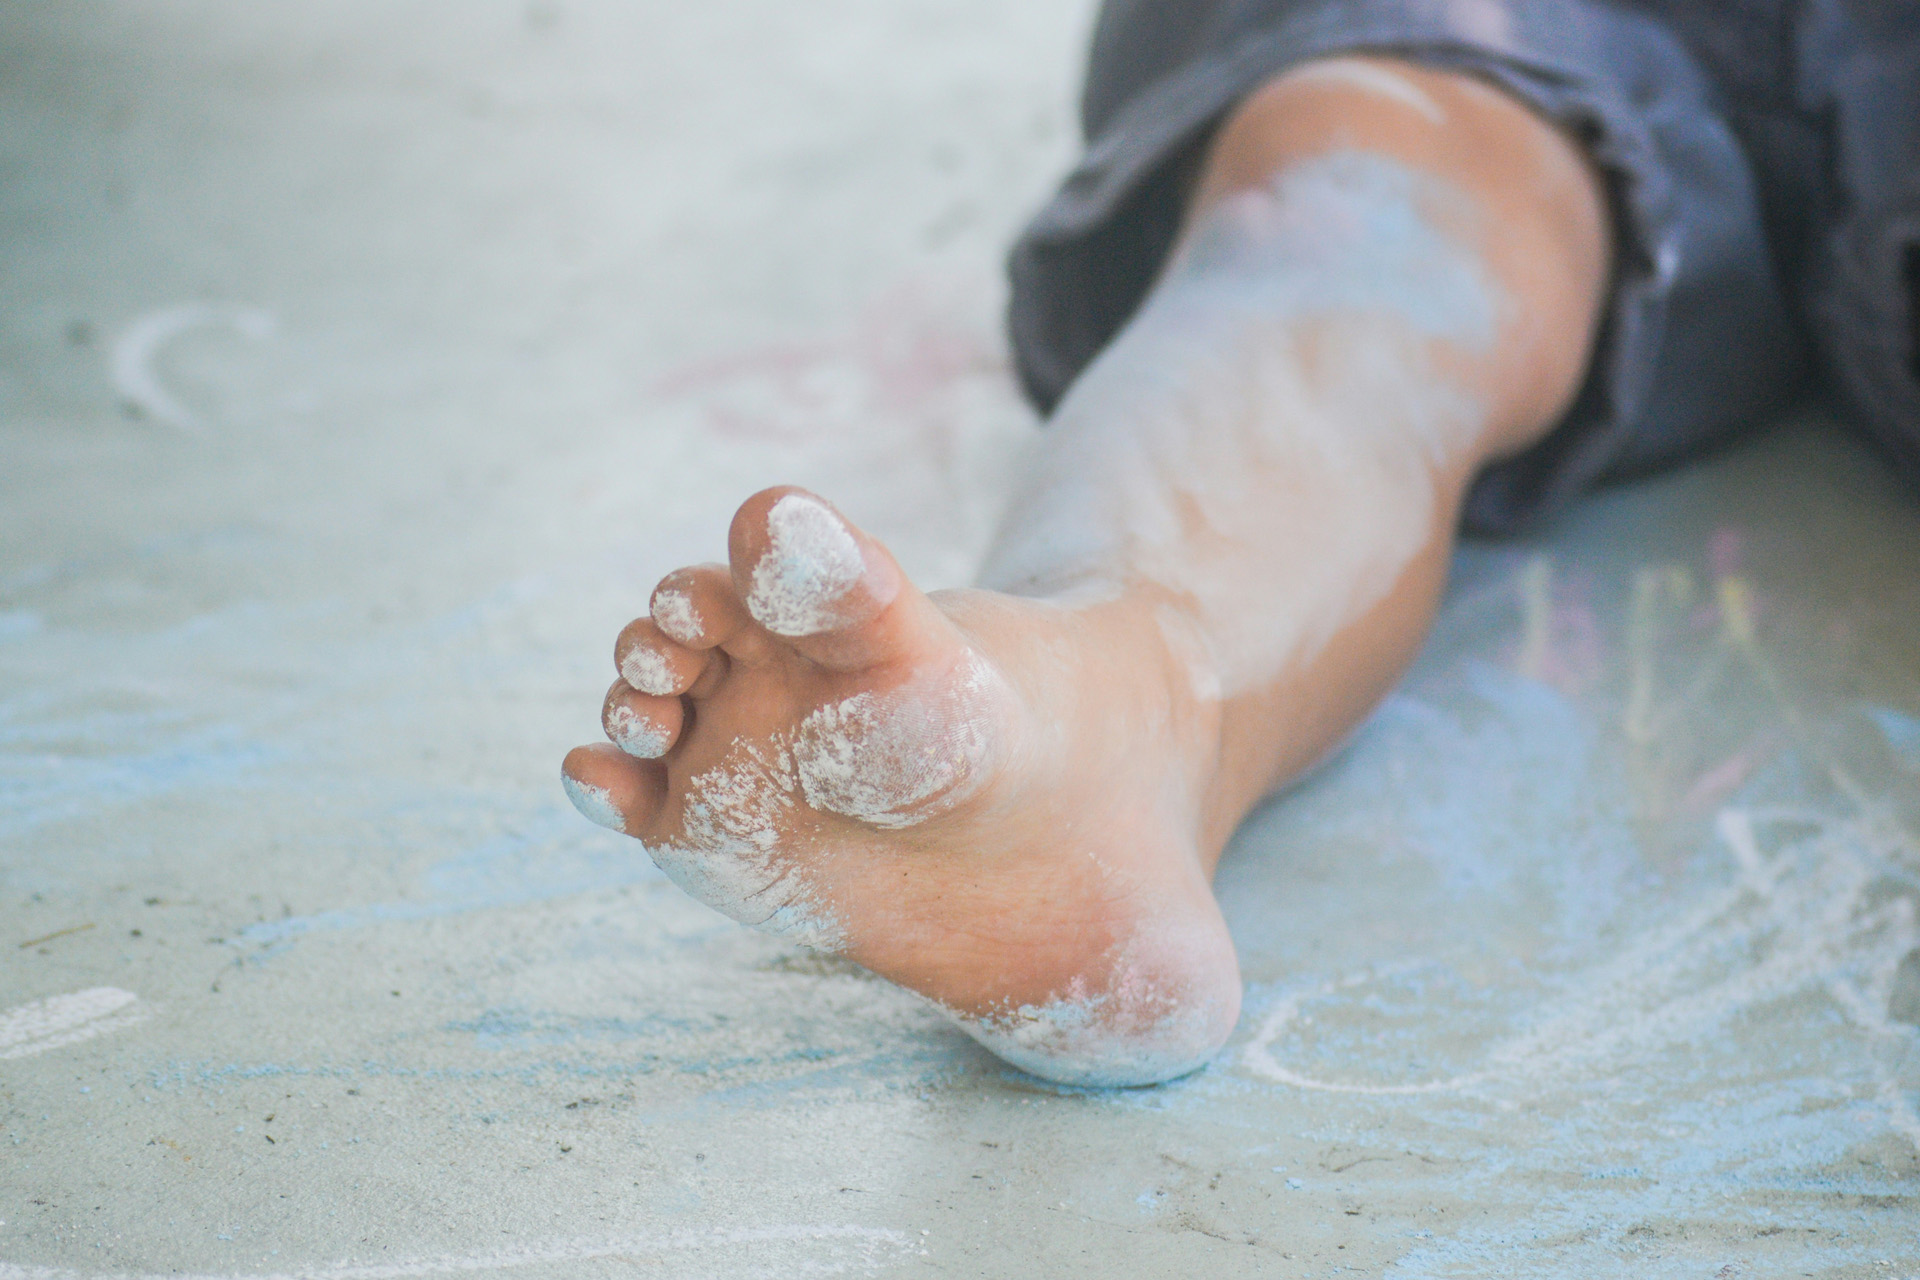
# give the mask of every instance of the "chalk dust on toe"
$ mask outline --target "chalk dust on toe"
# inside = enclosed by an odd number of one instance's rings
[[[812,635],[831,629],[837,621],[833,607],[859,582],[866,568],[859,547],[840,518],[817,500],[802,494],[787,494],[774,504],[767,517],[769,547],[754,567],[746,604],[752,617],[771,632],[791,638]]]

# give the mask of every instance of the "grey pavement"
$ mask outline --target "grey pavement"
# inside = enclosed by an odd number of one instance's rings
[[[573,815],[556,785],[563,750],[594,738],[613,636],[665,569],[718,555],[734,502],[773,481],[815,486],[888,541],[926,586],[965,582],[1037,430],[1015,393],[997,323],[1002,248],[1067,163],[1087,4],[996,0],[242,4],[235,0],[49,0],[0,10],[0,1279],[849,1276],[1916,1277],[1920,1256],[1920,506],[1826,421],[1781,422],[1708,465],[1597,496],[1528,541],[1464,548],[1435,636],[1406,682],[1340,756],[1246,825],[1218,881],[1249,980],[1243,1023],[1212,1067],[1159,1089],[1056,1089],[1002,1066],[912,998],[853,968],[745,931],[682,896],[628,843]]]

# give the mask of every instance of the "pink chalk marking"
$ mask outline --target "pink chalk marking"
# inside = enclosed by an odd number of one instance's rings
[[[811,341],[778,343],[686,366],[657,382],[655,392],[669,399],[695,401],[714,435],[734,438],[795,441],[837,438],[853,423],[895,418],[909,436],[929,438],[937,448],[959,429],[948,395],[968,379],[1000,376],[1005,362],[980,335],[951,323],[934,290],[924,282],[908,282],[871,301],[850,331]]]
[[[1695,816],[1717,809],[1742,785],[1773,752],[1776,742],[1769,738],[1742,749],[1698,777],[1677,806],[1679,813]]]
[[[1714,531],[1709,540],[1709,562],[1715,578],[1724,578],[1739,573],[1744,560],[1745,536],[1736,526],[1723,526]]]

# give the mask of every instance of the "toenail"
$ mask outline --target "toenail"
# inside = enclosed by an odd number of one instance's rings
[[[628,755],[644,759],[658,759],[666,754],[671,744],[671,737],[665,730],[626,706],[615,706],[608,715],[606,727],[611,741]]]
[[[656,625],[670,638],[684,645],[697,645],[704,637],[704,627],[689,595],[683,591],[667,589],[656,592],[651,602],[651,613]]]
[[[769,546],[754,567],[746,606],[756,621],[776,635],[795,637],[816,634],[831,629],[838,620],[833,607],[861,580],[866,568],[859,547],[842,521],[820,502],[800,494],[789,494],[776,501],[767,517]]]
[[[610,790],[580,781],[570,775],[562,773],[563,788],[577,811],[596,824],[625,834],[625,821],[613,802]]]
[[[626,653],[620,663],[620,673],[627,683],[639,692],[656,696],[673,696],[678,690],[675,673],[666,656],[648,645],[638,644]]]

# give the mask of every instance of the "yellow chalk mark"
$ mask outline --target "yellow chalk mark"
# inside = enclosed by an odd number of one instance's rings
[[[1526,679],[1538,680],[1543,677],[1552,640],[1552,594],[1553,566],[1551,556],[1537,553],[1529,559],[1520,576],[1522,612],[1522,637],[1517,672]]]
[[[1657,731],[1659,688],[1656,661],[1663,629],[1663,616],[1668,608],[1683,609],[1692,603],[1695,595],[1694,580],[1685,568],[1673,565],[1641,567],[1634,575],[1627,633],[1629,673],[1629,688],[1623,720],[1623,731],[1630,742],[1643,745],[1653,740]]]
[[[1756,594],[1750,581],[1741,575],[1730,575],[1716,580],[1715,591],[1723,642],[1737,652],[1771,697],[1788,729],[1825,769],[1837,789],[1853,804],[1863,828],[1884,848],[1920,858],[1920,842],[1897,815],[1850,771],[1815,731],[1812,721],[1802,710],[1789,685],[1758,643]]]
[[[1755,648],[1756,636],[1752,588],[1745,578],[1737,575],[1730,575],[1717,581],[1718,605],[1724,634],[1728,641],[1741,649],[1751,651]]]

